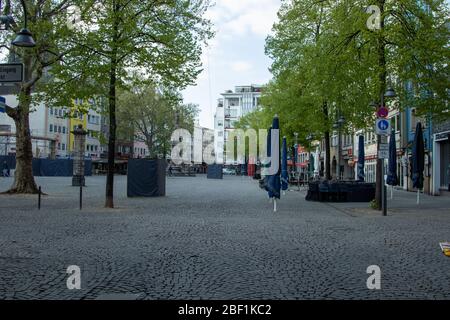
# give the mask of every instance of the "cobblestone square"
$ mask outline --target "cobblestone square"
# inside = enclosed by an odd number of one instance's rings
[[[450,259],[444,256],[439,247],[439,242],[450,241],[450,198],[422,196],[422,205],[415,205],[415,194],[396,190],[388,204],[390,209],[387,217],[368,209],[368,204],[328,204],[304,201],[304,192],[290,191],[278,202],[278,213],[273,212],[271,203],[256,181],[246,177],[227,176],[222,180],[209,180],[204,176],[167,179],[167,197],[128,199],[126,194],[126,176],[116,176],[116,210],[103,209],[105,177],[88,177],[84,195],[83,211],[78,209],[78,189],[71,186],[71,178],[36,178],[47,195],[42,198],[42,210],[37,211],[37,196],[0,196],[0,299],[94,299],[125,294],[141,299],[421,299],[450,299]],[[381,290],[368,290],[366,268],[377,264],[381,269]],[[68,290],[66,270],[72,264],[81,268],[81,290]],[[0,191],[6,190],[12,182],[11,178],[0,178]]]

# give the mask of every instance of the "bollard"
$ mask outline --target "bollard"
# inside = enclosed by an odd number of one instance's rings
[[[80,192],[79,205],[81,211],[82,209],[82,190],[83,186],[82,188],[82,183],[80,183]]]
[[[42,209],[41,208],[41,195],[42,193],[41,186],[39,186],[38,195],[38,210]]]

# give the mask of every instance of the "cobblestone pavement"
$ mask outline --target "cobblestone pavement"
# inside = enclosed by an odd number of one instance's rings
[[[147,199],[126,199],[126,177],[116,177],[116,210],[102,209],[105,177],[88,177],[83,211],[78,210],[78,189],[70,187],[71,178],[37,178],[38,182],[48,194],[42,201],[42,211],[37,211],[37,196],[0,196],[0,299],[94,299],[114,294],[134,294],[141,299],[392,299],[450,299],[450,260],[441,253],[438,242],[450,241],[450,209],[445,199],[423,197],[435,205],[429,210],[410,210],[403,204],[386,217],[367,210],[354,211],[351,205],[305,202],[303,193],[291,191],[278,203],[279,212],[273,213],[268,199],[255,181],[245,177],[227,177],[223,180],[208,180],[203,176],[192,178],[167,178],[167,197]],[[380,265],[382,290],[367,290],[367,269],[370,265]],[[68,290],[66,269],[70,264],[81,267],[81,290]],[[12,181],[8,178],[0,178],[0,190],[6,190]],[[402,193],[400,197],[410,206],[416,196]],[[354,206],[361,209],[366,204]]]

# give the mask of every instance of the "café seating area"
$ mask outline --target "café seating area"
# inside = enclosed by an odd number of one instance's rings
[[[306,199],[308,201],[331,202],[371,202],[375,197],[375,183],[368,183],[356,181],[328,181],[325,180],[321,181],[316,181],[310,182]]]

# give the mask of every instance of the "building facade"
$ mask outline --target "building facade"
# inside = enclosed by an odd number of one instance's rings
[[[74,146],[74,135],[71,133],[80,123],[88,133],[86,141],[85,157],[90,158],[96,158],[100,156],[100,116],[93,108],[89,108],[88,114],[74,111],[69,112],[67,108],[55,107],[41,103],[34,107],[34,111],[30,113],[30,131],[32,139],[32,144],[33,156],[36,158],[68,158],[72,157]],[[0,135],[1,138],[2,154],[15,154],[15,125],[13,120],[4,113],[0,113],[0,132],[10,133],[10,136]],[[5,95],[7,105],[14,107],[18,104],[17,95]],[[75,105],[83,103],[81,100],[74,100]]]
[[[222,96],[218,101],[214,118],[216,163],[224,163],[227,161],[225,153],[225,148],[229,135],[235,128],[235,123],[242,117],[258,108],[261,103],[261,93],[264,86],[258,85],[249,85],[245,86],[236,86],[234,91],[228,90],[220,95]]]

